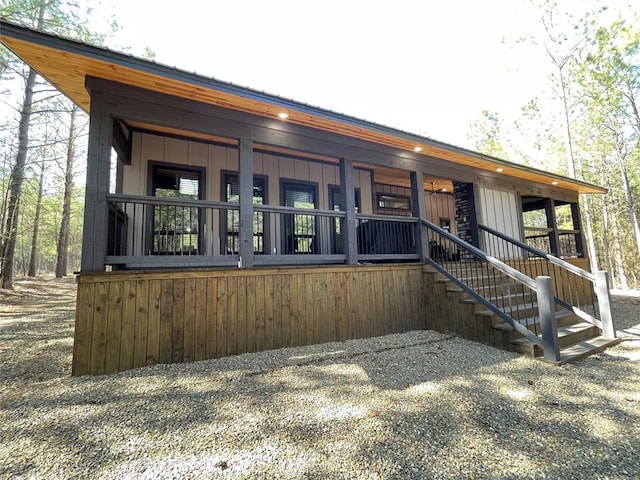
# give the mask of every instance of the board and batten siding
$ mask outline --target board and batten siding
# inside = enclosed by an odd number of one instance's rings
[[[448,219],[450,222],[450,232],[457,236],[457,224],[455,214],[455,200],[453,194],[441,193],[434,194],[428,191],[425,195],[425,201],[427,220],[439,226],[441,219]]]
[[[518,203],[518,197],[516,192],[489,188],[480,186],[477,190],[477,195],[476,199],[480,208],[478,209],[479,215],[478,222],[483,225],[490,227],[510,237],[522,241],[522,226],[521,209]],[[481,233],[480,237],[485,251],[490,255],[497,256],[499,252],[493,250],[491,243],[487,241],[487,237]],[[518,251],[514,249],[512,254],[505,252],[500,252],[502,257],[511,258],[518,258]]]
[[[205,169],[205,200],[224,201],[222,189],[222,176],[225,171],[238,172],[238,152],[236,148],[144,133],[134,132],[132,140],[132,154],[131,165],[124,165],[123,186],[123,194],[147,195],[149,191],[148,165],[149,161],[203,168]],[[318,209],[330,209],[329,185],[340,185],[339,165],[317,160],[310,160],[254,151],[254,174],[267,176],[267,203],[273,205],[280,205],[280,179],[295,180],[316,183],[318,188]],[[373,213],[371,171],[354,168],[354,186],[361,190],[361,207],[363,213]]]
[[[76,375],[109,373],[160,363],[182,363],[272,349],[399,333],[426,328],[426,310],[422,265],[396,265],[373,266],[301,267],[270,269],[219,269],[184,271],[134,271],[79,275],[72,374]]]

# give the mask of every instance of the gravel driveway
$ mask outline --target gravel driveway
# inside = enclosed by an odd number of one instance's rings
[[[18,306],[7,296],[0,308],[0,478],[284,478],[291,479],[314,478],[488,478],[621,479],[640,478],[640,298],[614,297],[615,319],[626,341],[603,354],[572,365],[557,367],[474,343],[428,331],[308,347],[286,349],[182,365],[160,365],[107,376],[70,378],[75,288],[72,281],[49,281],[41,294],[25,295]]]

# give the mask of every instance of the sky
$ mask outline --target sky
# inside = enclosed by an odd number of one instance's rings
[[[139,55],[148,47],[155,53],[157,62],[335,111],[423,135],[460,146],[473,147],[467,136],[471,124],[486,110],[499,113],[502,119],[514,122],[521,107],[534,97],[549,96],[548,79],[551,67],[543,45],[531,42],[517,43],[518,38],[541,35],[541,13],[528,0],[420,0],[370,1],[350,0],[297,1],[283,0],[184,0],[180,2],[165,0],[110,0],[120,30],[106,46]],[[561,8],[574,9],[588,1],[560,0]],[[621,5],[624,13],[629,1],[614,0],[608,4]],[[602,2],[588,0],[596,7]]]

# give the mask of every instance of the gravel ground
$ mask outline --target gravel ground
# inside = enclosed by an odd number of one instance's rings
[[[607,352],[572,365],[557,367],[474,343],[428,331],[308,347],[286,349],[182,365],[160,365],[107,376],[70,378],[73,321],[74,283],[49,281],[36,295],[0,298],[0,478],[290,478],[426,478],[549,478],[640,479],[640,298],[614,297],[615,319],[625,341]]]

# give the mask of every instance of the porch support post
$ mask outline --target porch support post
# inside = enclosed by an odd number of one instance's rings
[[[88,148],[83,233],[81,267],[81,272],[95,272],[104,271],[107,251],[108,221],[108,207],[106,197],[109,191],[110,173],[110,165],[113,129],[113,119],[101,94],[96,92],[91,95],[90,120]]]
[[[575,234],[575,241],[577,252],[579,257],[584,258],[586,255],[586,251],[584,239],[584,232],[582,227],[581,216],[578,202],[571,202],[571,210],[573,226],[574,231],[575,230],[579,232]]]
[[[422,171],[413,171],[410,173],[412,200],[412,214],[419,219],[415,232],[416,252],[418,255],[421,262],[425,261],[428,250],[426,247],[427,238],[426,237],[426,232],[422,227],[421,221],[427,219],[426,210],[424,184],[424,176]]]
[[[239,230],[239,267],[254,267],[253,233],[253,142],[250,138],[244,137],[239,138],[239,215],[240,219]]]
[[[555,212],[555,201],[552,199],[545,199],[545,210],[547,222],[547,227],[553,231],[549,232],[550,249],[552,254],[558,257],[560,257],[561,254],[559,246],[559,240],[556,217]]]
[[[341,158],[339,167],[340,173],[340,187],[341,204],[344,205],[346,215],[341,226],[341,233],[346,264],[353,265],[357,263],[357,257],[358,253],[357,249],[355,199],[353,159]]]

